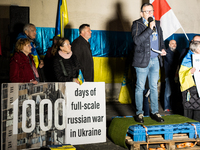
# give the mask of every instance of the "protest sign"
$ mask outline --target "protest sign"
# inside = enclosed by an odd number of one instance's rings
[[[66,109],[67,115],[66,126],[65,133],[66,131],[65,138],[66,142],[65,143],[74,145],[79,144],[93,143],[102,142],[106,142],[106,122],[105,101],[105,83],[101,82],[91,83],[93,82],[87,82],[77,87],[76,83],[66,83],[66,104],[68,107],[67,111]]]
[[[196,70],[194,73],[195,84],[196,84],[197,89],[199,97],[200,97],[200,54],[193,54],[192,57],[193,62],[193,66]]]
[[[100,142],[104,142],[106,138],[106,133],[105,131],[106,127],[105,123],[106,119],[105,112],[105,83],[89,83],[85,82],[84,84],[80,85],[76,83],[55,83],[40,83],[36,85],[29,83],[3,83],[1,86],[1,137],[2,140],[1,145],[1,150],[13,150],[35,148],[50,145],[65,144],[67,134],[73,133],[75,132],[65,132],[68,127],[74,131],[78,128],[79,132],[76,137],[71,138],[73,139],[79,139],[81,134],[81,139],[85,137],[85,135],[93,137],[94,139],[90,142],[96,143]],[[69,100],[70,105],[68,105],[66,100],[68,96],[65,89],[69,89],[68,84],[76,90],[74,92],[79,88],[78,93],[83,101],[77,100],[79,96],[77,98]],[[84,117],[90,118],[92,123],[96,124],[90,126],[88,119],[86,124],[84,123]],[[73,119],[77,117],[80,117],[78,121],[81,121],[81,123],[73,123]],[[75,111],[76,107],[79,107],[83,105],[82,110]],[[88,140],[84,140],[80,143],[84,144],[88,143]],[[102,139],[94,138],[94,135]],[[80,92],[79,90],[85,90],[87,91]],[[91,97],[88,101],[86,97]],[[87,111],[90,109],[95,111]],[[71,112],[75,114],[67,114]],[[86,127],[83,124],[89,125]],[[76,92],[72,94],[75,96]],[[99,110],[102,111],[100,114]],[[69,92],[69,97],[71,95]],[[99,96],[102,98],[97,98]],[[89,90],[89,94],[87,90]]]

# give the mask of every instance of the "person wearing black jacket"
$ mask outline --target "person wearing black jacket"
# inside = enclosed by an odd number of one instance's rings
[[[137,81],[136,82],[135,96],[136,110],[137,108],[135,119],[137,122],[144,123],[143,116],[144,113],[142,108],[143,106],[143,96],[144,86],[146,81],[147,75],[148,77],[150,91],[151,109],[151,118],[159,122],[164,122],[164,120],[158,112],[158,99],[157,84],[159,76],[159,62],[158,57],[166,55],[164,43],[163,41],[162,30],[160,26],[160,22],[155,20],[153,16],[154,8],[153,10],[153,5],[149,3],[144,3],[141,7],[141,14],[140,12],[141,17],[140,19],[133,21],[132,27],[131,30],[134,47],[133,50],[133,59],[132,66],[135,68],[136,72]],[[154,51],[157,50],[157,52]]]
[[[80,36],[72,42],[72,50],[73,54],[75,54],[80,64],[82,73],[83,73],[83,76],[86,82],[87,81],[93,82],[94,80],[94,68],[93,59],[90,47],[90,43],[88,41],[91,37],[91,33],[90,25],[86,24],[82,24],[79,28]]]
[[[172,103],[172,93],[176,90],[174,89],[176,86],[175,81],[174,81],[178,65],[179,53],[176,49],[177,45],[175,40],[170,40],[169,43],[169,48],[166,50],[167,54],[164,58],[164,62],[165,76],[165,86],[164,103],[164,111],[167,112],[172,111],[171,105]]]
[[[72,53],[71,48],[70,42],[66,38],[62,38],[58,40],[57,47],[58,50],[55,56],[54,60],[53,65],[55,76],[57,81],[62,82],[72,82],[72,81],[77,83],[80,84],[78,80],[77,80],[79,72],[80,66],[78,61],[75,55]]]

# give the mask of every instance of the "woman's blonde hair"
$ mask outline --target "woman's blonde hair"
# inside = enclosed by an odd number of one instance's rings
[[[19,52],[23,50],[23,47],[27,45],[28,44],[30,44],[30,40],[27,38],[23,38],[25,39],[20,39],[16,42],[15,49],[18,53]]]

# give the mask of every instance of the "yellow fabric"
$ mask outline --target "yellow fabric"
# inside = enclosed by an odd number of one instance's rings
[[[126,58],[120,57],[93,57],[94,63],[94,81],[96,82],[115,83],[122,83],[124,78]],[[119,102],[123,104],[130,104],[132,100],[131,99],[132,94],[130,85],[126,83],[125,84],[125,85],[121,87],[121,89],[119,95]],[[129,71],[128,74],[126,78],[129,78],[130,74],[129,76]]]
[[[181,92],[182,92],[193,86],[195,86],[195,84],[191,73],[190,70],[192,67],[189,68],[185,66],[181,65],[179,72],[179,80],[181,85],[180,90],[181,88]]]
[[[36,68],[38,68],[39,64],[39,60],[36,54],[35,57],[33,54],[32,57],[33,55],[33,60],[35,64]]]
[[[60,8],[60,16],[61,18],[60,19],[61,23],[60,21],[61,27],[61,37],[64,37],[64,29],[66,25],[67,25],[69,21],[68,16],[67,5],[66,0],[62,0],[62,4]]]
[[[121,104],[131,104],[132,103],[131,94],[131,92],[132,94],[131,89],[129,85],[124,85],[126,86],[122,86],[120,91],[119,98],[118,99]]]
[[[126,58],[122,57],[93,57],[94,65],[94,82],[98,82],[113,83],[122,83],[123,81],[125,65]],[[44,55],[41,55],[40,58],[44,58]],[[37,66],[38,68],[39,62],[39,61],[38,61]],[[38,60],[37,57],[34,58],[37,60]],[[36,63],[35,60],[34,62]]]
[[[93,57],[94,63],[94,82],[98,82],[113,83],[122,83],[124,75],[124,71],[126,58],[120,57]]]

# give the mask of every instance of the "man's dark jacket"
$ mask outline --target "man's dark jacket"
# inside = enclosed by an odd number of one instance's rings
[[[169,48],[166,50],[167,54],[168,55],[164,56],[164,64],[165,74],[165,78],[169,78],[173,80],[175,76],[176,70],[178,65],[179,57],[179,53],[176,49],[174,52],[169,49],[171,48]]]
[[[150,50],[151,52],[150,45],[150,36],[153,32],[153,30],[145,25],[143,22],[142,18],[139,19],[134,21],[133,20],[132,29],[131,27],[133,42],[134,46],[133,51],[133,59],[132,66],[137,67],[144,68],[148,66],[150,59]],[[159,50],[165,49],[165,46],[163,41],[163,37],[162,30],[160,26],[160,22],[158,21],[156,21],[156,29],[158,34]]]
[[[89,42],[85,40],[82,36],[79,36],[78,38],[73,41],[71,47],[72,45],[72,50],[73,54],[75,54],[79,62],[83,76],[86,82],[87,81],[92,81],[93,83],[94,79],[94,70],[93,59],[91,51]]]

